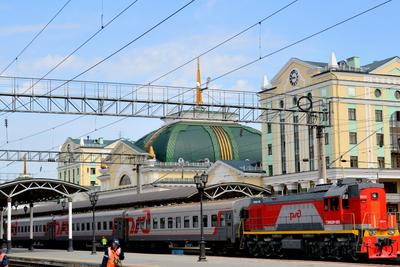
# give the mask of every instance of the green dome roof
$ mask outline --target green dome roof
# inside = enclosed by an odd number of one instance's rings
[[[135,144],[146,151],[149,151],[149,147],[153,145],[157,160],[164,162],[175,162],[182,157],[185,161],[194,162],[207,158],[213,162],[220,160],[243,160],[247,159],[255,161],[261,162],[262,158],[261,132],[253,128],[234,123],[203,122],[183,121],[178,121],[164,126],[150,133],[138,140]]]

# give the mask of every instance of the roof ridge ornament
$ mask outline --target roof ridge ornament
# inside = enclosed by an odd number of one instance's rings
[[[328,68],[329,70],[334,69],[338,69],[338,65],[336,56],[334,52],[332,51],[329,58]]]
[[[261,86],[261,90],[265,90],[273,88],[272,87],[272,86],[266,74],[263,77]]]

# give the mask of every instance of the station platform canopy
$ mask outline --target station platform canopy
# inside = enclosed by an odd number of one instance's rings
[[[67,198],[76,193],[88,191],[88,188],[75,184],[56,179],[34,178],[19,178],[7,183],[0,184],[0,207],[6,207],[9,199],[12,199],[12,203],[26,204],[49,201],[63,198]]]
[[[106,191],[97,191],[99,197],[96,206],[96,210],[118,208],[133,208],[154,206],[188,202],[194,202],[199,200],[199,193],[195,186],[190,186],[186,187],[162,188],[152,188],[159,191],[145,192],[137,195],[135,187],[131,187]],[[243,197],[257,197],[270,196],[271,192],[269,189],[245,183],[221,183],[206,187],[204,191],[205,200],[210,201]],[[48,205],[37,206],[35,210],[35,214],[53,214],[63,211],[62,207],[54,202]],[[86,196],[85,200],[80,200],[74,201],[74,212],[81,212],[91,209],[91,205],[89,200]],[[15,215],[25,215],[20,211],[15,213]]]

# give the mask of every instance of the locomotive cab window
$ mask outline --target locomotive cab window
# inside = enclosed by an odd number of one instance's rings
[[[335,198],[331,198],[330,201],[330,209],[331,211],[335,211],[339,210],[339,198],[337,197],[333,197]]]
[[[328,211],[329,209],[329,199],[325,198],[324,201],[324,211]]]
[[[342,197],[342,208],[345,209],[349,209],[349,197],[348,193],[345,193]]]

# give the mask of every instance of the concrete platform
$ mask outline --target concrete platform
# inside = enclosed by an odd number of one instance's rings
[[[191,255],[148,254],[130,253],[126,253],[126,258],[123,262],[123,267],[176,267],[199,266],[243,267],[241,266],[254,267],[276,266],[281,267],[303,266],[306,267],[318,267],[323,265],[327,267],[364,266],[365,264],[338,262],[328,262],[305,260],[273,259],[259,259],[232,257],[221,257],[211,256],[207,257],[207,262],[197,262],[197,256]],[[102,253],[99,252],[95,255],[91,255],[89,251],[77,251],[70,253],[66,251],[38,249],[32,252],[22,249],[14,249],[13,253],[9,255],[11,260],[21,262],[25,261],[33,263],[30,265],[21,265],[17,264],[14,266],[53,266],[86,267],[99,266],[102,259]],[[381,266],[383,265],[371,263],[366,266]],[[394,261],[393,265],[398,266]]]

